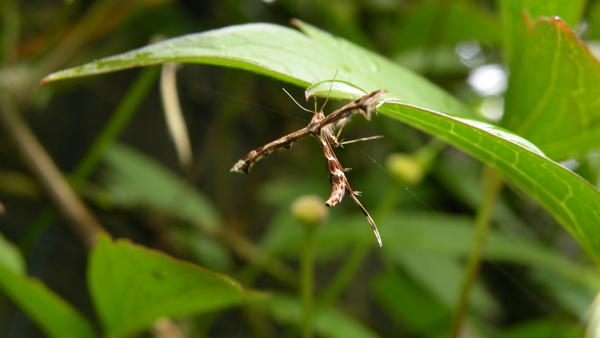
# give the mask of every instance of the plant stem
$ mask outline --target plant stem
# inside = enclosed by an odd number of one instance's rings
[[[298,288],[298,276],[295,271],[278,258],[254,243],[229,228],[226,227],[222,230],[214,231],[204,230],[206,234],[222,241],[236,254],[241,258],[250,263],[247,267],[240,271],[236,279],[245,283],[250,286],[260,273],[264,271],[280,282],[294,288]]]
[[[485,192],[484,199],[477,213],[475,228],[475,235],[468,259],[465,277],[462,286],[455,318],[452,337],[456,338],[459,337],[462,325],[468,305],[468,300],[469,292],[477,278],[481,264],[483,251],[485,247],[486,238],[490,227],[493,211],[493,207],[503,184],[503,175],[494,169],[489,168],[484,172],[485,184]]]
[[[100,26],[106,21],[111,11],[115,9],[120,2],[116,0],[101,0],[94,1],[84,15],[78,22],[69,32],[65,38],[61,39],[59,43],[38,63],[38,73],[41,77],[59,68],[75,55],[93,36],[95,31],[98,31]]]
[[[339,295],[350,282],[355,275],[357,271],[363,263],[371,245],[364,241],[359,241],[354,247],[341,268],[339,269],[334,278],[323,292],[322,296],[319,301],[319,307],[324,306],[329,306]]]
[[[73,188],[78,191],[96,167],[109,146],[114,143],[117,138],[121,133],[137,110],[141,103],[155,83],[160,71],[160,67],[148,67],[140,73],[122,100],[110,119],[107,124],[91,146],[85,156],[80,162],[70,179]]]
[[[2,48],[4,54],[0,56],[0,63],[4,66],[14,63],[18,56],[16,47],[19,41],[20,31],[20,19],[19,2],[16,0],[5,0],[0,5],[2,14],[3,24],[2,29],[3,31],[2,36],[3,44]]]
[[[314,284],[314,266],[315,254],[317,226],[304,226],[305,232],[305,242],[303,248],[301,266],[301,297],[303,312],[302,325],[304,338],[309,338],[313,336],[312,320],[313,308]]]
[[[117,138],[128,123],[155,82],[161,67],[150,67],[143,70],[138,76],[116,109],[111,118],[98,137],[90,147],[85,156],[79,163],[72,175],[68,178],[71,186],[75,192],[79,192],[81,188],[100,161],[106,150]],[[20,246],[24,253],[30,252],[29,251],[43,231],[50,223],[54,221],[56,214],[53,208],[50,207],[43,210],[41,214],[36,218],[31,229],[26,235]]]
[[[7,138],[13,142],[16,152],[20,155],[24,163],[33,174],[74,232],[79,238],[87,250],[92,249],[96,243],[98,235],[105,232],[102,226],[90,212],[76,194],[51,158],[40,143],[22,117],[11,97],[5,92],[0,98],[0,125],[4,127]]]
[[[372,246],[372,242],[359,240],[352,248],[350,253],[346,256],[346,260],[327,287],[322,293],[317,305],[326,307],[336,300],[343,291],[352,280],[361,266],[364,262]],[[399,185],[391,184],[381,199],[377,208],[374,214],[377,219],[382,219],[390,215],[404,190]]]

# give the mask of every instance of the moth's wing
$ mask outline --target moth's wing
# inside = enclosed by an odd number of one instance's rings
[[[246,155],[235,164],[230,171],[233,172],[244,173],[248,174],[255,163],[269,156],[275,151],[283,149],[290,149],[294,142],[311,134],[308,128],[303,128],[299,130],[253,150]]]
[[[341,123],[345,123],[345,120],[349,119],[353,114],[362,113],[368,121],[370,118],[370,114],[377,109],[377,105],[381,96],[388,92],[384,89],[383,89],[369,93],[337,110],[328,115],[321,121],[321,125],[324,126],[332,124],[337,125]]]

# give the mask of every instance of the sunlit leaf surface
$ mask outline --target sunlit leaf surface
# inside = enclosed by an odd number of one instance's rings
[[[232,305],[238,305],[244,302],[244,294],[239,284],[229,277],[212,272],[190,263],[176,260],[159,252],[135,245],[126,240],[112,241],[104,235],[91,255],[88,270],[88,284],[99,317],[107,337],[125,337],[151,326],[157,319],[165,317],[182,316],[216,311]]]
[[[381,112],[445,140],[499,170],[542,204],[580,243],[596,261],[600,263],[600,195],[597,190],[575,174],[549,159],[530,142],[507,131],[482,122],[461,118],[470,114],[468,109],[455,99],[421,77],[390,62],[382,57],[304,23],[296,22],[307,35],[279,26],[267,24],[248,24],[180,37],[129,52],[49,75],[46,81],[103,73],[133,67],[176,61],[214,64],[245,69],[288,81],[303,86],[331,79],[338,69],[337,79],[352,84],[366,92],[384,88],[388,90],[388,95],[398,100],[382,106]]]
[[[6,259],[9,257],[4,257],[4,262],[0,262],[0,289],[4,295],[8,296],[48,337],[64,337],[66,332],[75,337],[89,338],[97,336],[90,322],[80,313],[76,310],[68,303],[38,280],[27,276],[21,271],[23,267],[17,268],[15,264],[23,264],[23,259],[18,252],[12,251],[13,258],[21,263],[10,263],[6,266]],[[5,253],[7,249],[2,249]]]
[[[521,38],[516,40],[516,46],[510,69],[510,80],[506,96],[505,113],[502,125],[533,142],[551,158],[558,160],[580,156],[600,146],[600,101],[597,96],[600,89],[600,64],[570,28],[559,19],[545,19],[521,25]]]

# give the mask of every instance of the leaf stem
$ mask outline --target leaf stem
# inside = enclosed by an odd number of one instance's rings
[[[367,254],[369,253],[370,245],[365,241],[359,241],[352,250],[343,265],[336,274],[333,280],[329,284],[327,288],[323,293],[319,300],[319,307],[325,307],[330,305],[339,295],[350,282],[355,275],[357,271],[363,263]]]
[[[314,270],[315,254],[317,227],[315,226],[304,226],[305,232],[305,242],[303,248],[301,266],[301,299],[303,311],[302,323],[303,335],[304,338],[309,338],[313,336],[313,325],[312,321],[314,289]]]
[[[114,143],[117,138],[128,124],[132,117],[138,109],[141,103],[155,83],[160,71],[160,67],[148,67],[140,73],[122,100],[109,121],[92,145],[71,176],[70,181],[74,189],[78,191],[96,167],[109,146]]]
[[[469,255],[466,270],[465,278],[462,285],[454,323],[452,337],[456,338],[459,337],[467,308],[469,292],[477,278],[481,264],[483,252],[485,248],[486,239],[489,229],[493,212],[493,207],[503,184],[503,175],[494,169],[488,167],[484,173],[485,185],[485,192],[484,199],[477,213],[475,228],[475,234]]]
[[[318,303],[320,307],[326,307],[336,300],[343,291],[352,280],[364,262],[372,246],[373,242],[369,239],[368,241],[360,240],[353,246],[350,253],[343,264],[327,287],[322,293]],[[383,219],[389,215],[398,201],[403,192],[398,185],[392,184],[379,202],[377,209],[374,214],[379,220]]]
[[[81,160],[73,173],[68,179],[73,190],[77,193],[85,183],[87,179],[97,166],[108,147],[116,140],[128,123],[155,82],[161,67],[150,67],[143,70],[138,76],[122,100],[107,124],[86,153],[85,157]],[[33,223],[34,224],[21,242],[20,246],[23,252],[27,253],[41,235],[46,227],[55,220],[56,214],[52,208],[46,208],[38,215]]]
[[[33,174],[74,232],[79,238],[85,248],[89,250],[95,246],[99,234],[105,232],[102,226],[75,193],[63,175],[22,117],[15,103],[7,93],[3,93],[0,97],[0,124],[4,129],[8,139],[13,142],[15,150],[21,157],[23,162]]]
[[[15,0],[5,0],[0,5],[2,9],[2,19],[3,23],[2,30],[3,30],[2,37],[3,43],[2,47],[3,53],[0,57],[0,63],[6,65],[14,63],[17,57],[17,45],[19,41],[20,33],[20,22],[21,20],[19,8],[19,2]]]

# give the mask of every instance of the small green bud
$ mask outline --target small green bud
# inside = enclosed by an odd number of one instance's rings
[[[412,186],[420,183],[423,178],[425,172],[421,161],[415,156],[399,153],[389,154],[386,160],[386,166],[388,171],[397,179],[402,183],[406,185]]]
[[[310,227],[316,227],[326,219],[328,215],[328,211],[323,200],[320,197],[312,195],[306,195],[298,198],[291,204],[291,211],[294,216],[303,226]]]

